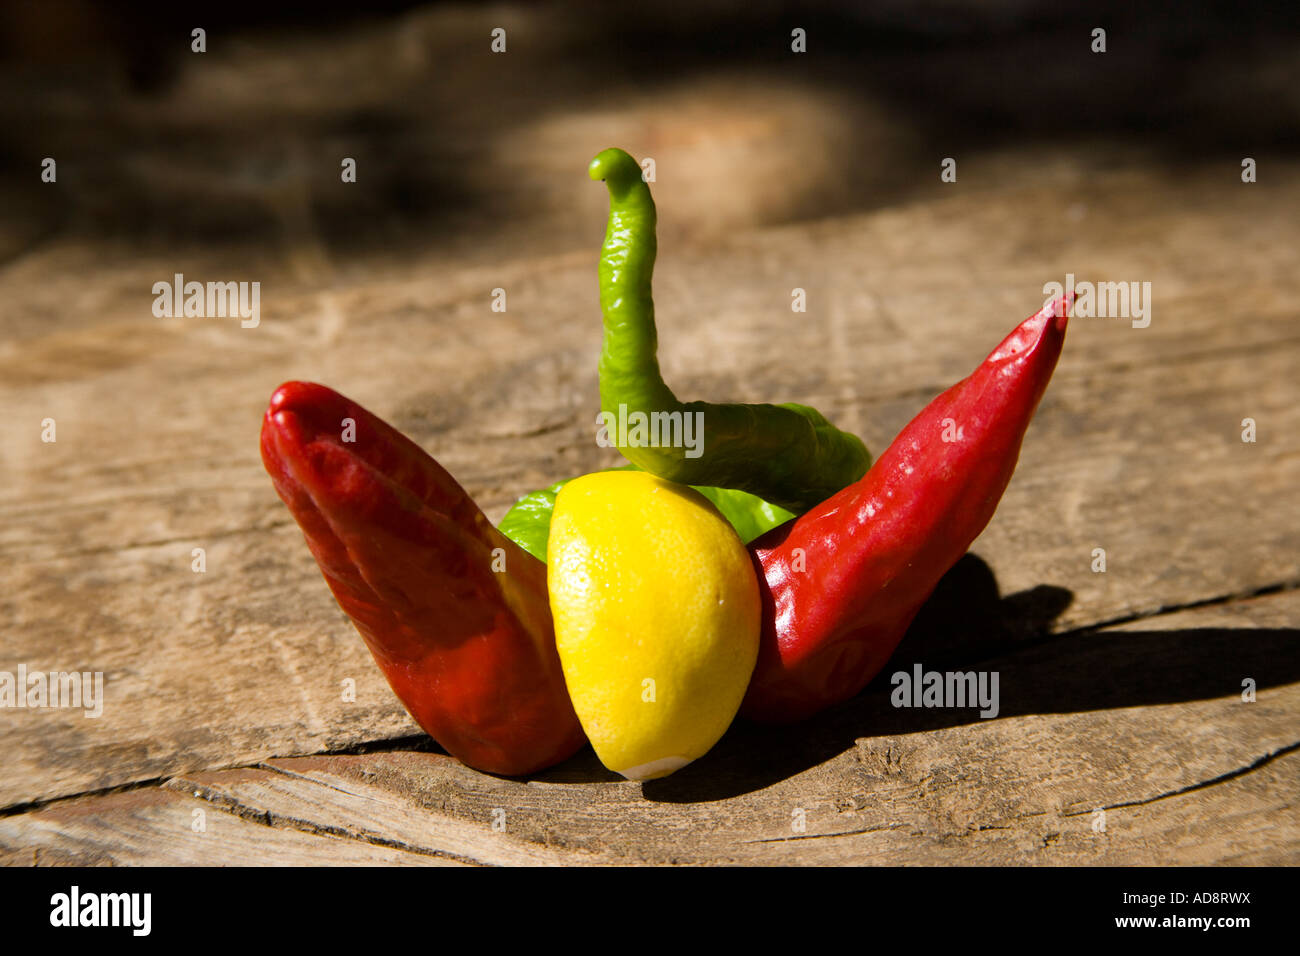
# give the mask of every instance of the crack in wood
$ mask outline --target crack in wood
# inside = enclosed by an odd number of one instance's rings
[[[282,768],[270,763],[259,763],[256,767],[265,771],[316,785],[359,799],[369,800],[378,803],[383,803],[377,798],[372,796],[351,791],[307,774],[303,774]]]
[[[1285,592],[1300,588],[1300,579],[1292,579],[1261,586],[1247,591],[1235,592],[1178,604],[1163,605],[1148,611],[1141,611],[1044,635],[1041,643],[1072,637],[1082,636],[1094,632],[1167,615],[1214,606],[1220,606]]]
[[[769,838],[741,841],[744,845],[788,842],[792,841],[841,837],[901,829],[905,828],[907,824],[898,823],[875,827],[870,827],[857,830],[828,833],[798,834],[783,837]]]
[[[265,767],[264,761],[280,759],[343,756],[359,756],[368,754],[407,751],[430,752],[436,745],[426,734],[420,734],[357,742],[346,747],[303,754],[272,755],[252,763],[188,769],[182,772],[127,782],[107,787],[95,788],[0,807],[0,819],[42,810],[58,804],[83,798],[107,796],[155,786],[163,786],[188,774],[260,769],[274,769],[278,772],[287,773],[277,768]]]
[[[1244,767],[1239,767],[1209,779],[1150,797],[1110,805],[1090,807],[1084,810],[1059,813],[1062,818],[1085,816],[1095,813],[1098,809],[1111,810],[1145,805],[1194,792],[1241,777],[1299,749],[1300,741],[1264,755]],[[968,829],[972,832],[1013,829],[1012,824],[1032,818],[1047,815],[1048,811],[1032,811],[1003,818],[1008,824],[980,824]]]
[[[55,805],[81,798],[107,796],[163,785],[173,778],[168,776],[159,776],[151,778],[128,782],[108,787],[88,789],[74,793],[18,803],[0,808],[0,819],[43,810]]]
[[[1181,788],[1138,800],[1129,801],[1103,806],[1099,809],[1110,810],[1147,805],[1160,801],[1198,791],[1239,778],[1260,769],[1276,760],[1300,749],[1300,741],[1264,755],[1247,765]],[[1065,813],[1061,816],[1070,817],[1086,815],[1096,812],[1097,807],[1084,810]]]
[[[358,832],[349,828],[318,823],[298,817],[274,813],[270,810],[259,810],[235,798],[191,781],[186,781],[186,787],[194,786],[191,795],[239,818],[275,829],[288,829],[319,836],[325,836],[393,849],[418,855],[446,859],[472,866],[490,866],[490,863],[450,851],[416,845],[371,833]]]

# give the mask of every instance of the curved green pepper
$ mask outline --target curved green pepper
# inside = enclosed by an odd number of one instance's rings
[[[546,562],[550,523],[557,494],[570,478],[523,496],[505,515],[498,526],[500,532],[538,559]],[[747,544],[769,530],[793,518],[795,514],[742,490],[698,486],[694,489],[712,502],[735,529],[743,542]],[[604,470],[640,470],[633,464]]]
[[[690,450],[679,441],[655,446],[618,428],[608,428],[611,441],[631,462],[659,477],[684,484],[741,490],[800,513],[862,478],[872,461],[861,439],[837,429],[815,409],[796,404],[719,404],[679,401],[662,379],[656,355],[657,342],[651,284],[656,248],[656,213],[650,191],[635,160],[623,150],[612,148],[600,152],[588,166],[591,179],[606,181],[610,196],[610,215],[598,271],[604,332],[599,374],[602,413],[606,422],[630,421],[637,414],[665,422],[680,414],[678,422],[702,425],[702,443]]]

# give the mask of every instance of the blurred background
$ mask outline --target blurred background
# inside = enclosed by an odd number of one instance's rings
[[[414,247],[464,252],[507,235],[511,255],[590,246],[604,216],[602,191],[573,187],[591,154],[612,143],[657,160],[662,234],[676,241],[706,240],[737,227],[787,222],[904,203],[939,191],[938,160],[960,155],[963,181],[1059,182],[1128,163],[1180,165],[1204,159],[1295,151],[1300,127],[1300,36],[1295,3],[1184,2],[1131,4],[1125,0],[912,0],[648,4],[581,3],[217,2],[118,5],[79,0],[18,1],[0,6],[0,151],[5,258],[50,232],[71,230],[120,242],[171,248],[188,243],[256,242],[273,256],[309,237],[320,249],[299,249],[300,269],[321,253],[392,256]],[[45,155],[58,157],[60,189],[43,189],[31,173]],[[355,157],[364,189],[340,188],[340,157]],[[190,31],[206,29],[207,53],[192,53]],[[1105,55],[1090,51],[1095,27],[1108,31]],[[506,54],[491,52],[491,30],[506,30]],[[794,28],[806,30],[807,53],[791,52]]]

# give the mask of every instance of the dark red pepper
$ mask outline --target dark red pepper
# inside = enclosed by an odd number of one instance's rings
[[[336,599],[358,628],[397,696],[419,725],[452,755],[476,769],[510,775],[529,773],[559,763],[586,741],[568,696],[555,645],[547,594],[545,565],[498,532],[453,478],[420,447],[371,413],[324,386],[290,381],[274,392],[260,433],[262,458],[277,490],[299,524]],[[354,441],[345,441],[347,419],[353,420]]]
[[[1022,438],[1053,371],[1062,347],[1070,302],[1059,298],[1019,325],[970,376],[943,392],[907,425],[864,477],[798,518],[766,534],[749,545],[758,570],[765,612],[758,661],[741,711],[745,716],[765,722],[793,722],[858,693],[884,666],[918,611],[938,582],[988,524],[1017,464]]]

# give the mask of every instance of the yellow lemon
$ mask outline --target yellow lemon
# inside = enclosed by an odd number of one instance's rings
[[[598,757],[606,767],[634,780],[664,777],[707,752],[725,732],[740,706],[757,658],[760,618],[759,586],[749,555],[732,527],[704,497],[691,489],[644,473],[619,471],[589,474],[566,483],[555,501],[548,546],[548,588],[560,661],[575,710]]]

